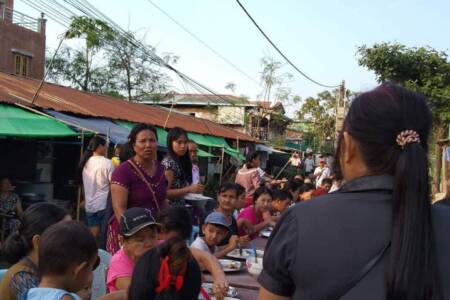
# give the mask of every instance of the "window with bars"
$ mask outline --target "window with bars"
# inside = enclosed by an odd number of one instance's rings
[[[26,56],[17,54],[15,56],[15,74],[18,75],[24,76],[28,76],[28,59],[30,59]]]

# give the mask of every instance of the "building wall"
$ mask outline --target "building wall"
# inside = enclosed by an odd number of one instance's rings
[[[216,122],[217,120],[217,107],[207,107],[209,108],[203,107],[175,107],[175,110],[183,113],[190,114],[195,114],[195,117],[202,118]]]
[[[13,53],[13,49],[18,51],[18,54],[28,53],[32,56],[28,58],[28,77],[39,79],[43,79],[45,64],[45,20],[39,19],[41,20],[37,20],[40,24],[40,32],[35,32],[11,23],[10,21],[4,20],[0,20],[0,71],[11,74],[15,74],[15,53]],[[7,7],[11,8],[12,0],[6,1]]]

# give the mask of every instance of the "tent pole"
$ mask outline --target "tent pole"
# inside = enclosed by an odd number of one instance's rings
[[[220,187],[222,184],[223,174],[224,158],[224,147],[222,147],[221,165],[220,174]]]
[[[81,203],[82,183],[80,183],[79,187],[78,185],[77,202],[77,213],[76,218],[79,222],[80,218],[80,209]],[[84,146],[84,130],[82,130],[81,133],[81,139],[80,156],[80,160],[83,155],[84,151],[83,152]]]

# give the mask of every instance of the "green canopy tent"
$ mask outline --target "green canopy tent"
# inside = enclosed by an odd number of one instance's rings
[[[62,122],[50,117],[28,111],[18,107],[4,104],[0,104],[0,136],[9,137],[37,138],[60,137],[65,137],[78,136],[81,135]]]

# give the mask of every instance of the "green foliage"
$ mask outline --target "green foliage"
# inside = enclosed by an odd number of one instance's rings
[[[122,98],[126,98],[130,101],[138,101],[154,97],[154,94],[162,94],[169,89],[170,78],[162,72],[156,64],[133,43],[128,42],[130,37],[135,37],[130,31],[126,36],[115,31],[102,21],[85,17],[74,17],[65,37],[69,39],[80,38],[85,40],[85,48],[72,48],[68,47],[62,48],[55,58],[49,74],[49,79],[58,83],[68,84],[81,90],[116,96]],[[163,59],[168,63],[175,63],[178,57],[168,53],[162,53]],[[153,47],[147,46],[149,50],[156,51]]]
[[[141,51],[137,45],[129,42],[130,41],[121,35],[110,41],[106,50],[105,57],[108,61],[108,65],[114,74],[117,89],[123,93],[129,101],[139,101],[151,98],[153,94],[160,94],[165,92],[169,86],[170,78],[162,72],[154,63],[151,58]],[[170,64],[175,63],[179,57],[166,53],[163,59]],[[129,32],[127,36],[134,36],[133,32]],[[152,51],[156,51],[153,47],[147,46]]]
[[[73,17],[71,23],[70,27],[65,36],[69,39],[78,38],[84,38],[86,42],[86,46],[88,49],[99,48],[103,46],[114,39],[119,33],[116,32],[103,21],[82,16],[78,17]]]
[[[436,127],[446,126],[450,121],[450,66],[447,53],[438,51],[429,47],[409,47],[396,43],[382,43],[369,47],[365,45],[358,48],[359,64],[375,72],[379,82],[392,81],[424,94],[429,98],[430,107],[433,113],[435,125]]]
[[[300,108],[297,112],[297,118],[303,122],[309,123],[309,134],[316,140],[312,143],[317,143],[318,145],[322,145],[326,142],[327,138],[333,140],[335,133],[336,103],[339,91],[340,90],[336,89],[331,92],[327,90],[320,93],[315,97],[309,97],[302,101]],[[347,89],[346,94],[347,107],[349,106],[349,102],[354,94]]]

